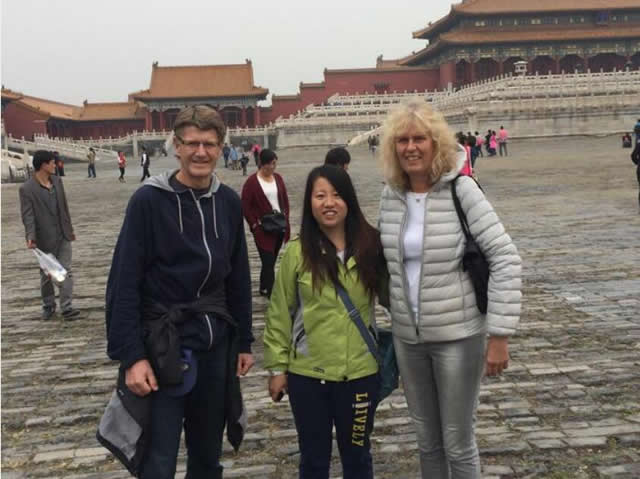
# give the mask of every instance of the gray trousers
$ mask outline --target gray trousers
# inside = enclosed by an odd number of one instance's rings
[[[57,258],[60,263],[67,271],[67,276],[64,282],[58,286],[59,293],[60,308],[62,312],[72,309],[73,274],[71,269],[72,255],[72,247],[69,241],[62,239],[58,244],[56,250],[49,252]],[[40,269],[41,293],[43,304],[43,310],[48,311],[55,310],[55,292],[53,283],[49,277]]]
[[[481,479],[480,463],[474,428],[475,415],[484,365],[486,339],[484,333],[457,341],[408,344],[394,337],[394,342],[399,370],[402,380],[410,414],[415,424],[423,479]]]

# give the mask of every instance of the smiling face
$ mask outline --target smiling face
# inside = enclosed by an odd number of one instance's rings
[[[311,197],[311,210],[313,216],[321,230],[326,231],[337,229],[344,229],[345,220],[348,212],[348,208],[346,203],[327,179],[323,177],[319,177],[314,181]]]
[[[194,188],[206,188],[210,183],[210,179],[216,165],[221,152],[218,136],[215,130],[202,130],[194,126],[189,125],[183,128],[180,133],[174,137],[174,143],[180,164],[180,170],[178,174],[178,180],[186,186]]]
[[[408,176],[410,181],[428,178],[430,173],[434,154],[434,146],[432,138],[423,130],[418,127],[414,124],[407,129],[396,136],[395,143],[395,148],[398,161],[401,168]]]

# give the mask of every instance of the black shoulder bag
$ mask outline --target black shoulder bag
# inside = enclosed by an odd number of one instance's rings
[[[457,195],[455,184],[460,175],[451,182],[451,189],[454,205],[466,239],[465,251],[462,260],[463,270],[468,272],[474,287],[477,306],[482,315],[487,313],[489,273],[490,273],[488,262],[470,232],[467,220]]]
[[[285,213],[274,210],[272,212],[264,215],[260,218],[260,223],[264,232],[269,233],[278,233],[285,234],[287,225]]]

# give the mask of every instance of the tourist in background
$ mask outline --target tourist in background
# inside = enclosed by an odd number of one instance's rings
[[[390,308],[396,356],[410,413],[416,428],[422,475],[423,479],[480,479],[480,463],[474,430],[474,420],[483,370],[490,376],[499,375],[508,365],[508,336],[514,333],[520,315],[521,261],[516,249],[480,188],[472,179],[462,176],[457,181],[467,157],[455,143],[454,136],[441,113],[435,111],[425,102],[420,100],[406,103],[390,113],[383,126],[382,158],[386,183],[381,199],[379,221],[381,236],[390,276]],[[453,181],[472,234],[490,265],[488,311],[486,315],[479,312],[470,275],[462,267],[465,239],[452,197]]]
[[[222,151],[224,159],[224,167],[227,168],[228,168],[229,158],[231,149],[227,143],[225,141]]]
[[[638,141],[635,145],[635,147],[631,155],[631,158],[633,162],[636,166],[636,171],[637,179],[639,187],[639,194],[638,199],[639,205],[640,207],[640,141]]]
[[[124,179],[126,164],[126,159],[123,152],[122,151],[118,151],[118,166],[120,173],[120,175],[118,179],[120,182],[126,182],[125,177]]]
[[[485,147],[487,154],[487,156],[491,156],[490,146],[491,130],[488,130],[486,135],[484,137],[485,142],[484,140]]]
[[[290,233],[289,214],[289,201],[285,184],[281,176],[275,172],[277,164],[277,155],[271,149],[263,149],[259,155],[259,168],[257,172],[249,176],[242,189],[242,205],[243,213],[253,235],[261,260],[261,268],[259,284],[259,293],[263,296],[270,296],[273,286],[275,273],[274,272],[275,263],[281,246],[289,240]],[[267,215],[271,221],[263,226],[263,220]],[[281,228],[274,227],[274,222],[281,222]]]
[[[54,151],[53,153],[56,169],[56,174],[61,177],[65,176],[64,167],[64,162],[57,151]]]
[[[72,320],[77,318],[79,311],[72,308],[73,274],[71,266],[72,256],[72,247],[71,242],[76,240],[70,217],[69,209],[62,180],[54,174],[56,167],[53,153],[43,150],[37,150],[33,156],[33,167],[36,173],[19,188],[20,211],[25,230],[27,249],[39,248],[43,252],[53,254],[67,271],[66,279],[59,286],[59,301],[63,319]],[[40,274],[41,296],[43,304],[42,319],[49,320],[55,315],[56,307],[54,286],[51,278],[41,269]]]
[[[88,163],[88,178],[96,178],[96,167],[95,169],[96,155],[95,151],[91,146],[87,155]]]
[[[476,143],[476,148],[477,154],[476,152],[476,157],[481,156],[479,157],[483,157],[482,146],[483,145],[485,141],[483,137],[476,131],[475,133]]]
[[[147,178],[151,176],[149,171],[150,165],[150,158],[145,146],[142,147],[141,160],[141,166],[143,170],[142,175],[140,182],[142,182]]]
[[[472,166],[471,161],[471,148],[469,144],[468,137],[461,132],[456,133],[456,138],[461,148],[464,149],[465,156],[465,160],[462,168],[460,172],[461,175],[469,176],[473,176]]]
[[[304,194],[301,235],[288,245],[283,255],[266,317],[264,337],[264,366],[270,371],[269,392],[274,401],[279,401],[284,393],[288,393],[295,422],[300,450],[299,478],[304,479],[329,479],[332,443],[332,429],[335,424],[336,437],[345,479],[373,479],[373,471],[369,437],[372,429],[378,394],[377,362],[351,318],[337,291],[340,287],[346,292],[368,329],[375,330],[373,309],[380,278],[386,277],[379,232],[366,221],[360,209],[354,188],[349,176],[343,169],[325,165],[313,169],[308,177]]]
[[[242,170],[243,177],[247,175],[247,167],[249,162],[249,158],[246,153],[242,149],[241,151],[241,155],[239,160],[240,167]]]
[[[238,163],[239,157],[236,149],[232,146],[230,147],[229,156],[229,160],[231,167],[232,170],[238,169]]]
[[[260,167],[260,153],[262,148],[261,147],[258,143],[256,143],[252,146],[251,151],[253,154],[255,163],[258,168]]]
[[[497,152],[497,146],[498,148],[496,132],[495,131],[491,131],[489,139],[489,156],[496,156]]]
[[[500,129],[498,133],[497,137],[499,148],[499,152],[500,156],[503,156],[503,149],[504,151],[504,156],[508,156],[507,146],[508,134],[507,130],[502,126],[500,126]]]
[[[332,165],[337,166],[347,171],[348,171],[349,166],[351,159],[350,155],[346,148],[341,147],[337,147],[328,151],[325,158],[325,165]]]

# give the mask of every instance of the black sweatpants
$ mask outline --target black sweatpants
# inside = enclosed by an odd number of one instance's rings
[[[373,469],[369,437],[373,427],[379,381],[377,374],[349,381],[331,382],[288,373],[288,392],[296,426],[300,450],[299,479],[328,479],[329,475],[332,445],[332,429],[335,424],[337,442],[343,469],[343,479],[373,479]]]

